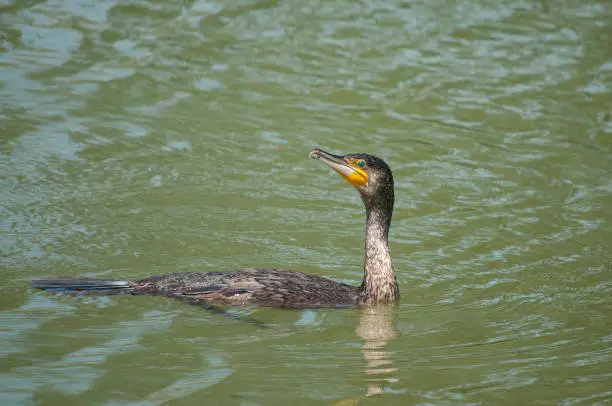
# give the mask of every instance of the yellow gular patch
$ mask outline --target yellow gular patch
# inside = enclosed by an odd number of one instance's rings
[[[352,170],[348,170],[342,171],[335,169],[347,182],[356,187],[361,187],[365,186],[368,182],[368,176],[367,172],[363,169],[357,166],[357,162],[361,160],[358,159],[350,158],[345,160],[351,167]]]

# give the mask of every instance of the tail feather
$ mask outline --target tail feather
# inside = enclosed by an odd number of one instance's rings
[[[42,279],[32,280],[32,287],[36,289],[55,292],[64,292],[99,293],[103,290],[105,294],[112,294],[127,293],[134,290],[128,281],[111,280],[88,278],[55,277],[57,278]]]

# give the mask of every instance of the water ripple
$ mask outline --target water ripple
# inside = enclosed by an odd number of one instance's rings
[[[600,1],[538,2],[521,1],[387,2],[308,1],[182,2],[55,0],[32,4],[3,4],[2,83],[1,228],[2,274],[0,399],[7,404],[52,403],[61,398],[84,404],[230,403],[258,404],[356,402],[416,404],[534,402],[573,404],[604,403],[610,399],[610,304],[610,182],[612,117],[609,96],[612,67],[609,7]],[[390,244],[403,299],[391,314],[364,314],[353,311],[284,312],[260,309],[234,309],[229,318],[154,297],[51,297],[26,290],[28,279],[54,273],[129,278],[174,271],[229,269],[242,266],[283,266],[357,284],[361,278],[363,215],[359,196],[334,174],[306,159],[307,150],[316,146],[338,152],[368,151],[384,157],[394,170],[397,199]]]

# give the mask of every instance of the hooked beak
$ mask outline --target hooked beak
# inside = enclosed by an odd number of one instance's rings
[[[368,175],[365,170],[356,166],[356,160],[352,158],[348,158],[331,154],[319,149],[313,149],[309,154],[309,159],[319,159],[342,176],[350,184],[358,188],[365,186],[368,182]]]

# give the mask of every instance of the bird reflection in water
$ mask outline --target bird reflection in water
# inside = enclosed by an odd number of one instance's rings
[[[366,364],[365,374],[368,383],[367,392],[368,396],[374,395],[382,393],[385,384],[395,382],[398,380],[392,376],[398,369],[392,365],[393,363],[388,352],[385,348],[388,341],[397,337],[397,333],[394,324],[395,308],[390,306],[378,306],[362,309],[361,314],[360,321],[356,331],[358,336],[365,341],[361,348]]]
[[[364,375],[367,386],[365,395],[341,400],[335,403],[335,406],[344,406],[357,405],[359,401],[366,397],[382,394],[386,385],[394,383],[398,380],[395,375],[399,368],[393,366],[393,362],[386,347],[387,343],[398,336],[395,326],[397,311],[394,305],[380,305],[378,306],[365,307],[360,310],[360,320],[355,332],[364,342],[361,348],[365,363]]]

